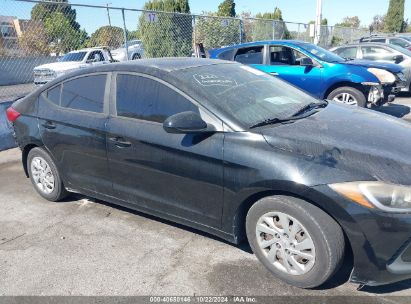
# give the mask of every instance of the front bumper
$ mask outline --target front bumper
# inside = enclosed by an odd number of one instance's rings
[[[388,102],[392,102],[395,100],[395,96],[394,89],[390,86],[373,85],[369,88],[367,97],[367,101],[372,104],[378,106],[382,105]]]
[[[44,84],[55,79],[57,77],[56,73],[50,70],[34,70],[34,84],[39,85]]]
[[[334,208],[339,211],[332,212],[336,219],[343,229],[349,241],[353,253],[354,261],[353,269],[350,279],[353,282],[361,284],[374,286],[387,284],[396,282],[411,278],[411,214],[395,214],[372,210],[368,209],[348,200],[336,193],[327,186],[323,185],[314,187],[315,191],[318,191],[327,197],[326,204],[332,203],[336,205]]]

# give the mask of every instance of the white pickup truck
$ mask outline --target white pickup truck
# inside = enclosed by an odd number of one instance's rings
[[[42,65],[34,68],[34,82],[37,86],[48,82],[61,75],[65,74],[69,72],[77,69],[84,68],[94,65],[108,64],[115,61],[113,59],[109,49],[105,47],[98,47],[94,48],[90,48],[82,49],[70,52],[64,55],[59,61],[52,63]]]

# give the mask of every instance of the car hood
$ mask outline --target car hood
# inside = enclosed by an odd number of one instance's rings
[[[72,61],[69,61],[65,62],[60,62],[50,63],[38,66],[33,69],[48,69],[56,71],[61,71],[70,70],[76,68],[78,68],[82,63],[83,62]]]
[[[398,73],[402,71],[402,67],[396,64],[394,64],[386,62],[381,62],[366,60],[357,59],[353,60],[350,60],[345,62],[341,62],[340,64],[361,66],[368,68],[378,68],[387,70],[394,73]]]
[[[285,153],[305,164],[299,166],[308,170],[316,171],[311,173],[320,185],[321,181],[334,182],[341,182],[359,180],[378,180],[398,184],[411,185],[411,124],[400,119],[368,109],[362,109],[330,102],[328,106],[317,113],[306,118],[290,123],[261,128],[260,131],[269,145],[280,153]],[[325,171],[329,172],[326,178],[321,177]]]

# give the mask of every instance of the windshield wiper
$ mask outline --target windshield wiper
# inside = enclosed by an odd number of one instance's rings
[[[306,105],[300,109],[290,117],[297,117],[305,113],[314,109],[321,108],[321,107],[325,107],[329,104],[328,103],[327,101],[323,101],[319,102],[313,102]]]
[[[278,123],[291,122],[308,116],[310,115],[302,115],[309,111],[322,107],[324,107],[328,105],[328,101],[323,101],[319,102],[314,102],[304,106],[291,116],[286,118],[275,118],[267,119],[250,126],[250,130],[251,129],[267,125],[277,124]]]
[[[250,130],[251,129],[263,126],[269,125],[286,122],[288,121],[297,120],[293,118],[282,119],[278,118],[273,118],[271,119],[267,119],[257,123],[251,126],[250,125]]]

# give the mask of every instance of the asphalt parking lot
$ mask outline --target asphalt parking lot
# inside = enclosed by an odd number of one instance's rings
[[[51,203],[38,196],[30,182],[24,175],[20,161],[20,153],[17,148],[0,153],[0,295],[195,295],[223,295],[278,296],[292,295],[309,296],[353,295],[358,296],[411,296],[411,280],[381,287],[367,287],[357,290],[358,285],[345,282],[347,271],[346,266],[342,274],[322,288],[314,290],[305,290],[292,287],[273,277],[256,259],[246,243],[234,246],[214,237],[189,228],[79,195],[73,195],[63,202]],[[411,121],[411,97],[401,97],[395,103],[378,110]]]

